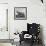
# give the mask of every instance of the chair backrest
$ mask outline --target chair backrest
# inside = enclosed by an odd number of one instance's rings
[[[37,35],[40,31],[40,24],[33,23],[31,24],[27,23],[27,27],[28,33],[32,35],[32,34]]]

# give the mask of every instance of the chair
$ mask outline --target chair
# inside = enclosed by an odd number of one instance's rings
[[[18,35],[20,36],[20,45],[22,41],[25,41],[24,35],[27,34],[31,35],[32,36],[29,40],[31,42],[32,46],[34,42],[38,42],[39,44],[39,38],[40,28],[40,24],[33,23],[31,24],[27,23],[27,31],[22,31],[22,34]],[[27,41],[28,39],[29,38],[26,39]]]

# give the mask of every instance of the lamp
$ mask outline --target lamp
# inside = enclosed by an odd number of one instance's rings
[[[40,1],[43,3],[43,0]]]

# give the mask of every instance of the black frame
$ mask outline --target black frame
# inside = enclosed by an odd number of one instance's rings
[[[27,20],[27,7],[14,7],[14,20]],[[16,18],[16,13],[15,15],[16,10],[15,12],[16,8],[20,9],[18,8],[22,9],[20,8],[25,8],[26,12],[25,10],[26,13],[25,18],[19,19],[21,18]]]

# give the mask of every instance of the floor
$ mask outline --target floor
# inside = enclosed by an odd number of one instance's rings
[[[12,44],[10,43],[0,43],[0,46],[12,46]]]
[[[32,46],[30,44],[24,42],[23,41],[21,45],[18,46]],[[33,46],[44,46],[41,44],[35,44]]]

